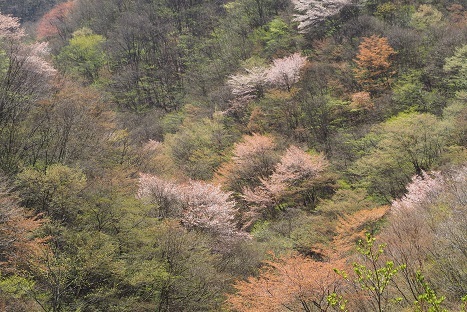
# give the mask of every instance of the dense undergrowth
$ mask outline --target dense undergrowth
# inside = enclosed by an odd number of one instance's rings
[[[0,199],[0,311],[465,311],[467,298],[466,223],[467,9],[461,1],[227,0],[123,0],[21,1],[0,3]]]

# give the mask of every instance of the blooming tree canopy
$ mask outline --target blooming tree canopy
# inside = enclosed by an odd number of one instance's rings
[[[141,174],[140,179],[140,185],[138,193],[138,197],[146,200],[159,206],[163,211],[159,217],[167,217],[178,218],[183,225],[189,229],[196,229],[209,232],[224,238],[232,238],[244,236],[246,235],[237,230],[234,220],[237,209],[235,208],[236,202],[230,199],[230,193],[224,192],[217,186],[201,181],[190,181],[184,184],[178,184],[153,175]]]
[[[273,86],[285,88],[290,91],[293,84],[299,81],[301,68],[306,64],[306,58],[298,53],[293,54],[284,58],[274,60],[272,65],[268,71],[266,76],[268,83]]]
[[[248,225],[257,220],[260,215],[263,211],[273,211],[275,207],[284,196],[294,194],[307,189],[314,185],[322,174],[327,168],[330,165],[322,154],[312,155],[295,146],[290,146],[282,157],[279,163],[275,166],[274,171],[268,178],[261,179],[261,185],[254,188],[246,187],[243,190],[243,199],[247,202],[251,204],[250,211],[244,215],[249,220]]]
[[[295,21],[299,23],[298,29],[302,32],[306,32],[310,27],[330,17],[337,15],[344,7],[348,5],[352,5],[355,1],[349,0],[292,0],[296,11],[298,12],[295,16]]]
[[[266,88],[284,88],[290,92],[292,85],[298,82],[300,78],[300,71],[306,63],[307,58],[299,53],[295,53],[286,57],[273,60],[272,64],[268,67],[254,67],[249,69],[245,69],[245,73],[230,76],[227,82],[231,89],[232,94],[238,99],[248,100],[262,97]]]
[[[233,75],[229,77],[228,84],[232,89],[232,94],[240,98],[248,97],[251,98],[261,97],[264,87],[266,83],[267,70],[262,67],[254,67],[250,69],[245,69],[246,73],[242,74]]]

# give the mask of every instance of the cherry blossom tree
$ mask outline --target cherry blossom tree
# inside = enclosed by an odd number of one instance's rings
[[[159,177],[145,174],[141,174],[140,179],[140,186],[137,196],[159,206],[159,216],[163,218],[167,217],[178,218],[183,225],[189,229],[194,229],[209,232],[215,235],[227,239],[245,237],[248,235],[237,230],[234,218],[237,211],[235,201],[230,199],[231,194],[227,192],[223,192],[220,187],[201,181],[189,181],[188,183],[180,184],[168,181]]]
[[[298,28],[300,32],[306,32],[310,28],[318,23],[323,21],[338,14],[344,7],[349,5],[353,5],[356,1],[350,0],[292,0],[296,11],[298,12],[295,16],[295,21],[299,23]]]
[[[176,202],[178,198],[177,194],[180,192],[179,187],[177,184],[159,177],[147,174],[140,174],[139,185],[139,189],[136,197],[147,200],[151,204],[155,205],[157,210],[156,215],[160,218],[176,217],[180,215],[181,211],[181,207]]]
[[[55,69],[44,59],[48,51],[46,43],[39,43],[29,44],[25,43],[25,31],[21,28],[18,18],[0,14],[0,143],[5,148],[0,151],[0,166],[8,171],[13,170],[16,166],[16,155],[22,151],[21,145],[25,140],[19,137],[19,122],[24,119],[32,104],[46,94],[50,87],[50,79],[55,73]]]
[[[291,186],[296,186],[305,181],[316,177],[329,167],[329,163],[325,158],[323,154],[319,154],[311,155],[305,152],[301,149],[295,146],[290,146],[282,157],[273,174],[271,177],[271,181],[276,181],[279,183],[285,183]]]
[[[24,29],[22,29],[20,25],[19,18],[13,17],[14,16],[4,15],[0,14],[0,37],[4,40],[12,41],[16,41],[21,39],[25,37],[25,34]]]
[[[184,208],[181,218],[182,224],[189,228],[195,228],[213,232],[225,237],[231,237],[239,235],[235,225],[234,218],[237,211],[235,207],[236,203],[229,198],[231,194],[221,191],[220,187],[201,181],[191,181],[179,188],[180,192],[177,193],[178,197]]]
[[[374,109],[374,104],[371,98],[371,96],[369,92],[361,91],[362,92],[358,92],[351,95],[351,101],[350,106],[352,109],[361,110],[370,110]]]
[[[0,49],[3,51],[4,55],[0,55],[3,59],[5,57],[10,60],[9,64],[10,70],[6,72],[11,75],[24,75],[17,78],[38,78],[34,77],[24,76],[28,73],[33,73],[47,77],[55,73],[53,67],[43,58],[48,54],[47,43],[37,43],[29,45],[24,43],[23,40],[26,35],[24,30],[21,26],[18,18],[0,14]],[[7,76],[11,79],[18,77]],[[28,81],[24,81],[26,84]]]
[[[407,192],[405,196],[393,202],[388,217],[388,225],[381,234],[382,241],[386,243],[389,256],[398,264],[405,264],[407,268],[399,282],[406,290],[404,299],[410,302],[418,300],[424,289],[416,275],[421,272],[436,289],[451,302],[456,302],[465,292],[467,266],[465,265],[466,261],[465,247],[467,240],[465,228],[467,223],[466,215],[467,191],[467,167],[463,166],[449,172],[425,172],[412,178],[412,182],[407,187]]]
[[[231,161],[225,164],[218,170],[216,178],[217,182],[232,191],[240,193],[245,186],[253,187],[261,184],[260,179],[268,177],[272,172],[277,161],[276,152],[276,144],[273,139],[269,136],[254,134],[252,135],[245,135],[242,140],[234,145],[233,156]]]
[[[433,172],[429,175],[424,171],[422,171],[421,175],[415,175],[412,179],[411,183],[407,187],[407,193],[403,197],[392,202],[392,212],[396,214],[401,213],[408,209],[415,209],[417,205],[427,201],[436,197],[443,184],[439,183],[444,179],[439,172]]]
[[[273,64],[268,70],[266,78],[269,84],[273,86],[284,88],[290,92],[291,88],[293,84],[299,81],[301,68],[305,65],[307,61],[306,58],[298,53],[295,53],[287,57],[273,60]]]
[[[272,204],[282,197],[286,191],[290,191],[295,192],[302,187],[304,182],[313,180],[328,167],[328,162],[322,154],[314,155],[307,154],[301,149],[295,146],[290,146],[275,167],[274,173],[269,178],[261,180],[262,184],[253,191],[247,188],[244,189],[244,198],[249,202],[259,204],[264,207]]]
[[[294,53],[293,55],[278,59],[274,59],[272,64],[268,67],[255,66],[249,69],[245,69],[245,73],[230,76],[227,84],[231,87],[232,93],[237,99],[249,100],[262,97],[266,88],[268,87],[279,88],[284,88],[290,91],[293,84],[297,82],[300,78],[300,70],[306,63],[306,58],[298,53]]]
[[[245,187],[242,195],[243,199],[251,205],[250,210],[244,214],[244,217],[250,221],[245,224],[250,225],[260,217],[262,213],[266,213],[274,215],[276,206],[280,203],[283,198],[289,196],[293,196],[297,194],[306,197],[308,192],[314,193],[313,188],[322,182],[320,178],[329,165],[323,154],[310,155],[296,146],[290,146],[282,157],[279,163],[275,166],[274,171],[269,177],[261,179],[261,184],[255,188]],[[316,194],[311,195],[316,197]]]
[[[234,75],[230,76],[227,83],[232,89],[232,94],[238,98],[249,98],[247,99],[259,98],[263,96],[264,90],[266,83],[267,69],[263,67],[254,67],[250,69],[245,69],[246,73]]]

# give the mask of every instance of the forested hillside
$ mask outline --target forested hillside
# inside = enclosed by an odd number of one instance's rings
[[[462,0],[89,0],[5,0],[0,7],[0,311],[157,311],[161,312],[222,311],[242,312],[307,311],[412,311],[416,312],[467,311],[467,4]]]

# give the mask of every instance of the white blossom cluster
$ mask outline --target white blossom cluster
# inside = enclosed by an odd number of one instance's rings
[[[352,0],[291,0],[295,7],[295,9],[298,13],[294,15],[294,20],[299,23],[298,28],[300,32],[305,32],[312,26],[328,18],[336,15],[346,6],[355,4],[356,1]]]
[[[224,192],[217,186],[201,181],[190,181],[184,184],[179,184],[165,180],[156,176],[145,174],[141,174],[140,179],[140,185],[138,193],[138,197],[149,201],[160,206],[170,205],[173,211],[167,214],[171,217],[179,218],[181,222],[186,228],[207,231],[225,238],[233,238],[247,236],[236,229],[234,218],[237,211],[235,201],[230,199],[230,193]]]

